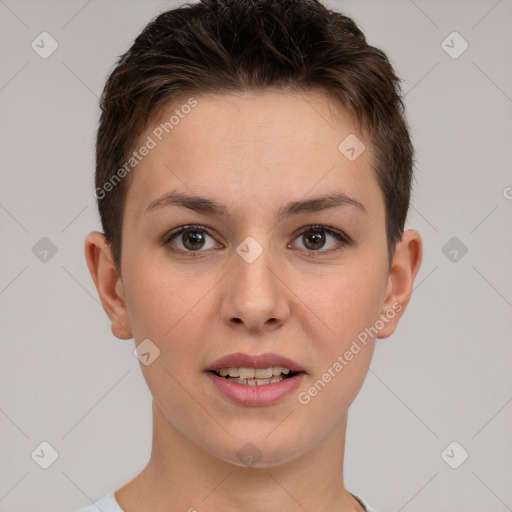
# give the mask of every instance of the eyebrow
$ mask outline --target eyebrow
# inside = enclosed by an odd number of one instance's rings
[[[208,198],[196,195],[191,196],[187,194],[175,191],[171,191],[151,202],[144,211],[145,214],[163,207],[174,206],[184,207],[202,214],[222,216],[223,217],[231,217],[227,206]],[[325,210],[330,208],[351,206],[356,208],[366,214],[366,209],[362,203],[350,197],[343,193],[333,193],[310,199],[290,202],[278,210],[277,216],[277,220],[281,220],[286,217],[303,213]]]

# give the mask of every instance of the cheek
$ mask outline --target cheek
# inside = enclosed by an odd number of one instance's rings
[[[135,339],[153,338],[165,344],[174,339],[180,334],[186,333],[186,339],[192,341],[196,336],[195,330],[199,328],[198,318],[203,319],[209,305],[209,292],[215,284],[215,279],[209,274],[198,275],[198,270],[192,266],[173,267],[167,262],[163,266],[153,259],[141,257],[134,261],[127,273],[126,280],[130,287],[127,291],[127,308]]]
[[[155,265],[138,265],[134,263],[131,268],[139,270],[126,273],[126,281],[130,283],[130,289],[126,292],[127,306],[134,337],[137,344],[146,339],[150,340],[158,347],[159,355],[148,365],[141,364],[141,370],[153,397],[166,411],[173,410],[173,416],[186,418],[195,414],[190,407],[190,396],[186,391],[192,370],[197,371],[201,345],[204,341],[204,331],[201,327],[207,319],[208,312],[213,306],[208,292],[216,282],[194,276],[165,270]],[[201,416],[197,421],[204,424],[205,419]]]
[[[311,311],[311,315],[316,316],[319,320],[325,335],[315,337],[325,344],[324,350],[318,352],[328,353],[342,348],[366,328],[374,324],[379,317],[383,294],[383,280],[380,276],[366,272],[351,271],[347,269],[344,273],[333,274],[320,282],[316,283],[314,288],[304,288],[302,295],[307,298],[305,302]]]
[[[315,403],[325,405],[324,400],[336,403],[341,410],[351,402],[362,385],[372,358],[375,340],[370,333],[375,333],[371,329],[380,317],[383,281],[382,275],[376,271],[372,272],[347,266],[346,271],[334,274],[314,288],[316,292],[312,293],[310,288],[307,302],[308,308],[304,308],[304,313],[309,315],[306,322],[310,324],[314,322],[322,330],[312,334],[317,358],[314,370],[314,381],[320,379],[319,387],[322,398]],[[317,391],[311,390],[314,397]]]
[[[147,265],[148,258],[145,265],[135,263],[131,268],[137,270],[126,275],[131,288],[127,291],[127,305],[134,338],[137,343],[149,338],[159,349],[159,355],[151,365],[141,367],[148,386],[158,402],[162,403],[170,399],[175,408],[187,407],[187,398],[180,383],[190,381],[192,374],[202,371],[202,355],[205,351],[205,346],[212,331],[211,327],[216,320],[215,285],[219,281],[219,277],[207,272],[201,274],[196,267],[183,265],[180,269],[170,268],[169,263]],[[184,404],[179,405],[181,396]]]
[[[357,395],[363,384],[371,362],[375,345],[375,339],[368,335],[366,329],[374,324],[379,315],[380,297],[372,281],[352,278],[331,280],[328,293],[318,294],[316,311],[322,320],[324,335],[316,335],[314,339],[317,360],[308,384],[297,398],[300,405],[299,413],[305,422],[309,418],[322,418],[322,428],[328,430],[335,427]]]

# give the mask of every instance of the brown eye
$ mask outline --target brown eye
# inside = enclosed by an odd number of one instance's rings
[[[308,226],[300,233],[296,240],[300,240],[307,251],[311,253],[318,252],[319,254],[328,253],[349,244],[350,240],[349,237],[338,231],[322,225],[316,226]],[[329,242],[329,238],[334,241]]]
[[[317,250],[323,247],[326,238],[324,233],[319,231],[313,232],[305,233],[302,235],[305,247],[312,250]]]
[[[184,253],[199,252],[205,252],[205,250],[215,247],[215,241],[211,235],[203,228],[198,226],[183,226],[168,234],[163,241],[164,245],[169,246],[172,251]],[[208,246],[208,239],[211,239],[211,241]]]
[[[184,246],[188,249],[193,250],[197,250],[201,248],[205,243],[205,239],[204,234],[197,230],[191,231],[186,231],[181,234],[181,240]]]

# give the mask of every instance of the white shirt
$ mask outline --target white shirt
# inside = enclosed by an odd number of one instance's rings
[[[124,512],[123,510],[117,502],[115,498],[114,491],[112,491],[97,501],[93,504],[79,509],[75,512]],[[376,512],[373,508],[368,505],[359,497],[353,494],[352,494],[357,501],[365,508],[366,512]]]

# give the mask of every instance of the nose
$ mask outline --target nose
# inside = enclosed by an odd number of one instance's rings
[[[288,289],[285,285],[283,265],[278,265],[270,250],[266,247],[257,258],[252,261],[241,256],[237,253],[233,253],[233,268],[224,282],[224,286],[221,313],[223,319],[232,328],[236,328],[254,333],[273,330],[278,328],[285,322],[289,315]]]

